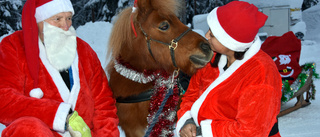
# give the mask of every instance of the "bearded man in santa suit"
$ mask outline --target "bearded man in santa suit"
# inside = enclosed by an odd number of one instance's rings
[[[72,18],[74,11],[70,0],[27,0],[23,8],[22,17],[22,30],[13,33],[2,40],[0,46],[0,122],[7,126],[2,132],[2,137],[11,136],[30,136],[49,137],[60,136],[89,137],[94,136],[101,137],[105,136],[112,137],[119,137],[118,122],[118,118],[116,114],[115,100],[108,84],[107,78],[104,71],[101,66],[96,54],[88,44],[76,36],[75,30],[72,26]]]

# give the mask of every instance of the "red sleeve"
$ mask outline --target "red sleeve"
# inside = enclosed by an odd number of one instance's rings
[[[93,73],[94,71],[93,76],[89,79],[90,83],[89,88],[90,86],[93,93],[94,105],[93,130],[92,131],[92,136],[95,137],[101,137],[105,136],[112,137],[119,137],[120,133],[118,129],[118,125],[119,121],[117,115],[117,111],[115,103],[116,103],[115,99],[113,98],[113,94],[108,84],[108,81],[106,75],[96,54],[90,47],[88,44],[79,39],[77,40],[81,41],[85,44],[88,49],[86,49],[88,53],[91,53],[91,57],[90,67],[92,67]]]
[[[188,88],[182,98],[182,101],[180,105],[180,108],[177,113],[178,119],[179,119],[186,113],[184,112],[190,111],[191,108],[194,102],[198,99],[200,95],[199,94],[199,85],[200,81],[201,73],[199,70],[197,73],[192,76],[189,83]]]
[[[276,121],[275,117],[276,117],[280,110],[280,103],[281,93],[279,94],[278,90],[273,87],[269,85],[261,84],[262,85],[252,86],[246,89],[245,94],[240,97],[239,102],[238,109],[239,107],[238,113],[235,119],[231,120],[232,119],[226,120],[205,120],[200,123],[204,135],[223,136],[241,137],[248,136],[255,136],[259,137],[264,136],[269,136],[266,131],[270,131],[272,126]]]
[[[180,103],[180,108],[177,113],[179,120],[184,114],[184,113],[190,110],[193,104],[201,95],[205,90],[214,80],[216,78],[219,76],[219,72],[217,68],[213,68],[209,62],[205,67],[199,70],[191,77],[189,85],[187,90],[185,94],[183,95],[181,105]]]
[[[120,134],[118,129],[118,125],[119,121],[117,115],[117,110],[115,104],[116,103],[110,88],[108,84],[107,78],[102,68],[96,72],[101,72],[96,74],[96,76],[100,78],[97,79],[102,79],[101,83],[96,85],[93,90],[94,90],[96,94],[94,100],[95,98],[95,109],[93,122],[94,126],[94,135],[92,135],[98,137],[105,136],[114,137],[118,137]]]
[[[185,94],[183,95],[181,105],[180,103],[180,108],[177,113],[178,119],[176,126],[176,134],[179,134],[180,129],[181,129],[187,119],[192,118],[192,117],[190,112],[191,108],[196,100],[199,98],[204,91],[219,74],[218,69],[211,67],[210,63],[203,68],[199,70],[191,77],[189,85],[187,90]]]

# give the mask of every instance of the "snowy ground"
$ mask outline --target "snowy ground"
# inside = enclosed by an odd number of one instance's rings
[[[304,108],[302,108],[279,118],[279,127],[282,137],[315,137],[320,136],[320,92],[320,80],[315,80],[314,83],[318,92],[316,95],[316,99],[312,101],[312,104]],[[320,73],[320,57],[319,59],[320,49],[320,4],[310,9],[306,10],[303,14],[303,19],[307,25],[307,34],[304,41],[302,43],[302,49],[301,53],[300,64],[311,62],[315,62],[319,67],[316,68],[316,72]],[[77,30],[78,36],[88,42],[97,53],[103,67],[105,67],[108,60],[106,60],[106,48],[112,24],[107,22],[89,22],[83,26],[80,26]],[[294,99],[281,106],[284,108],[294,105],[296,100]],[[0,124],[0,133],[5,126]],[[204,32],[197,30],[195,30],[201,34]],[[121,137],[124,137],[123,133],[121,133]],[[1,41],[3,37],[0,37],[0,41]]]

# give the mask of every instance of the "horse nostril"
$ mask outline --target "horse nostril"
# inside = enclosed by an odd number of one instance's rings
[[[211,50],[210,45],[207,43],[202,42],[200,45],[201,50],[206,53],[206,52],[210,52]]]

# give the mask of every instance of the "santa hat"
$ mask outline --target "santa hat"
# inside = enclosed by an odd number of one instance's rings
[[[234,51],[240,52],[244,51],[252,45],[259,30],[265,23],[268,17],[264,14],[258,11],[258,8],[252,4],[246,2],[240,1],[233,1],[223,6],[218,7],[211,11],[207,17],[207,22],[211,31],[218,41],[226,47]]]
[[[59,13],[64,12],[72,12],[72,14],[74,14],[74,10],[70,1],[71,0],[27,0],[25,4],[24,5],[22,13],[22,29],[23,33],[25,50],[27,63],[30,73],[30,74],[34,80],[34,87],[37,88],[38,86],[39,64],[40,61],[39,56],[38,35],[38,30],[37,23],[49,18]]]

